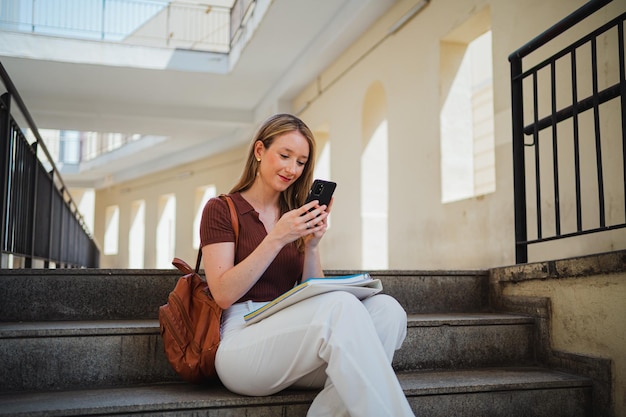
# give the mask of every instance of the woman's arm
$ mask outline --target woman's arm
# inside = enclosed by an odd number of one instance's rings
[[[302,236],[309,235],[314,236],[326,228],[324,221],[328,215],[323,210],[324,206],[317,208],[304,216],[300,216],[317,203],[313,202],[298,209],[292,210],[281,217],[272,230],[254,250],[251,254],[239,263],[234,266],[235,246],[233,242],[214,243],[204,246],[202,250],[205,273],[211,294],[220,307],[226,309],[242,297],[259,279],[284,246]],[[319,264],[319,255],[315,255],[319,238],[311,238],[313,245],[305,246],[305,270],[307,270],[307,258],[318,265],[317,270],[321,271]],[[307,219],[315,218],[319,215],[320,222],[314,227],[307,229],[306,224]]]
[[[268,235],[251,254],[238,264],[234,266],[235,246],[234,242],[215,243],[204,246],[202,250],[205,273],[211,294],[219,306],[224,309],[228,308],[246,293],[253,286],[280,251],[284,245],[279,241],[272,239]]]

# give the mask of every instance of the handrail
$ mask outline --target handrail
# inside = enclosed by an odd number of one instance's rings
[[[47,148],[32,117],[18,91],[17,90],[4,66],[0,62],[0,77],[5,85],[7,91],[18,106],[23,116],[28,124],[37,143],[38,149],[41,149],[47,158],[55,175],[54,176],[55,180],[59,182],[61,186],[61,190],[65,192],[69,200],[68,203],[76,208],[80,222],[87,228],[83,217],[78,210],[78,207],[72,198],[67,187],[63,181],[60,172],[55,165],[54,160]]]
[[[70,193],[46,146],[32,117],[4,66],[0,62],[0,77],[6,89],[0,100],[0,168],[0,177],[3,196],[0,211],[0,253],[18,255],[25,259],[24,267],[32,267],[33,259],[42,259],[46,267],[50,267],[50,262],[54,262],[56,267],[97,267],[99,263],[99,248],[89,232],[84,219]],[[16,104],[22,116],[35,138],[35,142],[29,143],[12,115],[12,103]],[[44,167],[38,155],[39,149],[46,156],[48,166]]]

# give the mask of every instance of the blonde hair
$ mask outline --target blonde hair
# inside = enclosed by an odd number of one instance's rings
[[[303,135],[309,144],[309,156],[301,175],[295,182],[282,193],[279,199],[280,214],[282,215],[286,212],[299,207],[303,205],[312,184],[316,153],[314,136],[309,128],[302,120],[295,116],[290,114],[277,114],[267,119],[260,127],[253,138],[243,172],[237,184],[231,189],[231,193],[244,191],[250,188],[255,180],[259,162],[255,158],[254,148],[257,141],[262,142],[265,149],[269,148],[277,137],[288,132],[297,131]]]

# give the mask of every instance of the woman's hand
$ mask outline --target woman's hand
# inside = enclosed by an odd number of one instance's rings
[[[313,247],[317,246],[319,242],[325,233],[327,229],[328,222],[328,218],[333,202],[332,197],[328,206],[322,205],[323,206],[316,205],[316,210],[320,210],[320,215],[315,217],[311,220],[307,222],[309,226],[309,234],[305,236],[305,245],[308,247]],[[315,200],[313,203],[317,203]],[[313,213],[312,211],[309,215]]]
[[[319,207],[319,202],[316,200],[306,204],[299,208],[290,211],[284,214],[275,225],[271,233],[281,240],[285,245],[294,241],[301,237],[305,237],[305,244],[311,244],[316,245],[324,234],[327,227],[327,220],[329,213],[329,207],[323,205]]]
[[[325,233],[327,229],[328,216],[330,213],[330,209],[333,203],[332,198],[327,208],[326,205],[318,206],[316,201],[314,211],[303,216],[306,217],[314,214],[316,210],[320,210],[320,215],[307,221],[309,223],[308,234],[304,236],[305,256],[302,279],[306,279],[312,277],[324,277],[324,272],[321,265],[320,254],[318,248],[318,244]]]

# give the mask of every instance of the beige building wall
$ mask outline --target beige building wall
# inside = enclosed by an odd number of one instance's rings
[[[533,1],[470,1],[442,0],[431,3],[418,15],[393,34],[388,31],[417,1],[402,1],[379,21],[295,100],[294,107],[311,126],[328,126],[332,152],[332,176],[339,184],[333,215],[336,228],[328,233],[325,244],[342,250],[326,251],[325,262],[332,268],[346,267],[346,261],[359,265],[359,235],[348,230],[359,230],[360,173],[359,161],[363,121],[361,117],[365,91],[375,83],[382,84],[387,102],[389,141],[389,268],[484,268],[514,263],[510,80],[509,54],[586,2],[569,0]],[[464,36],[456,30],[472,19],[474,26],[492,29],[496,178],[496,192],[447,204],[441,204],[440,137],[439,118],[442,84],[440,45],[452,35]],[[591,236],[530,249],[530,260],[539,260],[626,248],[626,235],[622,230],[602,236]],[[615,2],[584,22],[583,28],[566,37],[571,41],[623,12],[626,5]],[[618,67],[613,55],[600,52],[601,81],[613,79]],[[603,120],[602,131],[615,141],[616,124],[608,121],[612,116],[618,121],[619,111],[616,107],[607,111],[613,115]],[[622,181],[619,175],[604,177],[609,183],[619,185]],[[614,201],[612,210],[623,213],[618,201],[609,195],[607,200]]]
[[[582,5],[585,0],[442,0],[432,1],[417,15],[393,33],[388,32],[418,1],[406,0],[398,3],[296,97],[290,110],[299,115],[330,147],[330,178],[338,183],[330,228],[322,242],[324,268],[332,269],[359,269],[362,264],[362,189],[377,196],[380,184],[362,185],[361,156],[373,127],[367,117],[380,118],[382,114],[387,120],[388,171],[387,256],[389,269],[440,269],[489,268],[515,263],[512,174],[510,79],[509,54]],[[495,192],[442,204],[440,124],[441,96],[448,80],[442,66],[441,46],[443,41],[452,42],[488,29],[492,31],[495,180]],[[101,266],[125,268],[128,264],[128,233],[132,201],[146,201],[145,268],[156,266],[155,224],[158,220],[158,197],[168,193],[176,194],[176,255],[193,262],[196,252],[192,246],[195,188],[215,184],[218,193],[225,192],[238,180],[247,146],[196,163],[97,191],[96,195],[95,238],[103,245],[106,206],[118,205],[120,209],[119,254],[102,256]],[[626,232],[622,229],[602,236],[588,236],[530,249],[529,260],[536,261],[626,248]],[[567,40],[576,39],[626,10],[626,4],[615,1],[584,22]],[[615,57],[608,53],[600,53],[601,82],[611,83],[617,71]],[[612,116],[602,120],[603,133],[615,131],[619,109],[614,106]],[[610,210],[618,221],[624,217],[622,205],[609,194]],[[611,184],[622,184],[619,176],[604,177]],[[599,45],[602,50],[611,40]],[[260,121],[269,115],[259,115]]]

